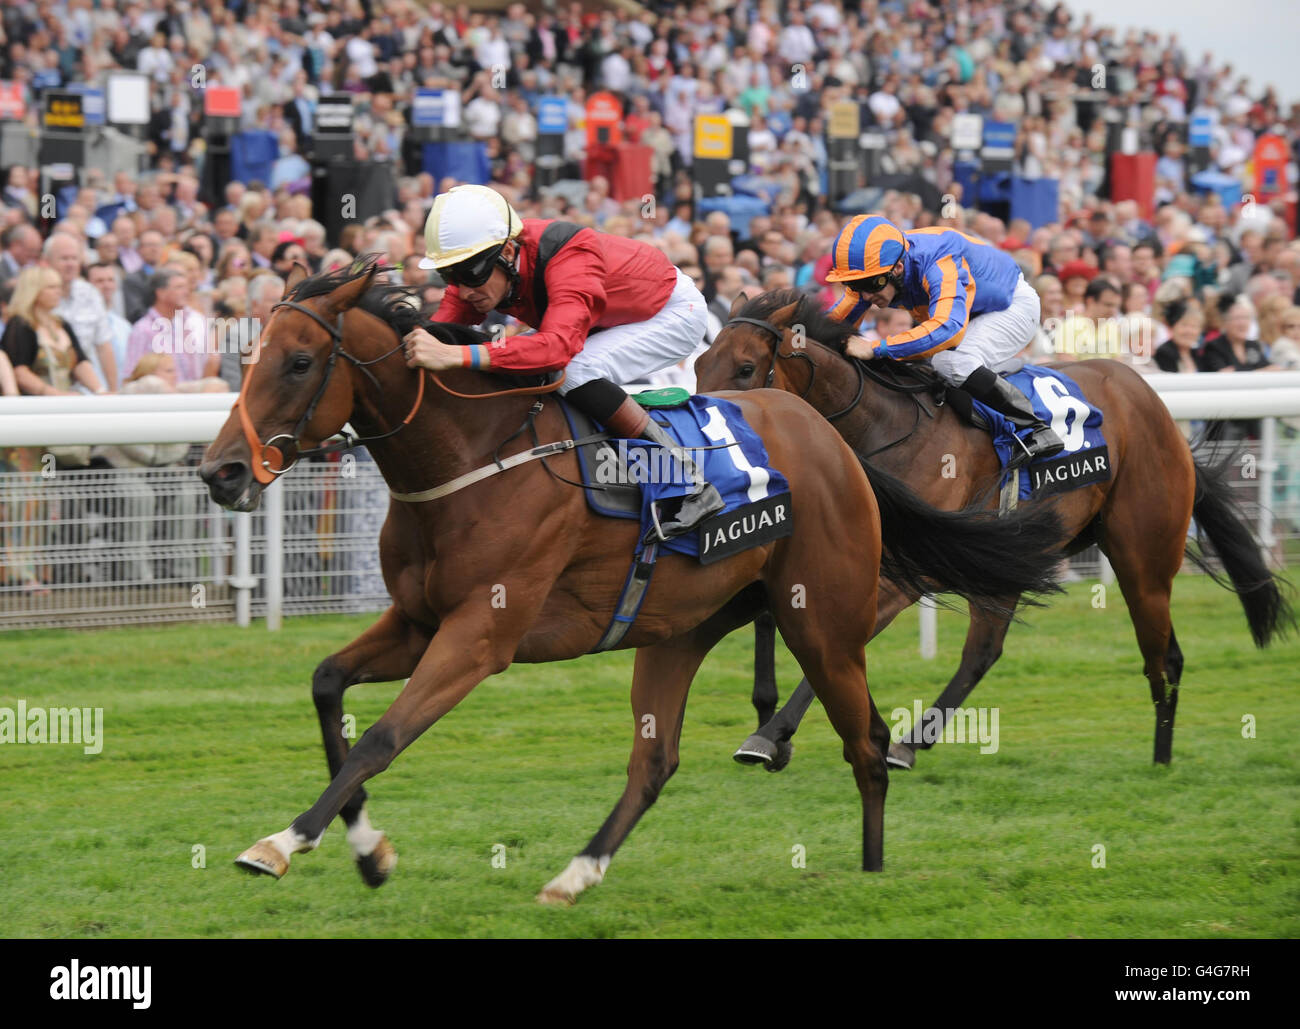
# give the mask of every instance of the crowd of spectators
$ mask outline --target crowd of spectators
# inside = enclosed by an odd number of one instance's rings
[[[212,343],[222,318],[263,325],[295,261],[318,272],[372,252],[434,312],[445,288],[438,275],[418,270],[425,216],[436,194],[456,183],[419,170],[419,150],[409,147],[409,108],[417,86],[460,91],[465,134],[485,145],[491,181],[527,217],[561,217],[658,246],[702,288],[710,305],[709,342],[738,294],[794,286],[834,301],[825,279],[831,242],[847,215],[828,205],[825,131],[830,103],[856,100],[863,129],[884,137],[878,172],[920,176],[945,202],[928,206],[919,191],[888,190],[876,208],[904,228],[956,226],[1010,252],[1042,298],[1043,330],[1025,355],[1032,360],[1116,357],[1147,371],[1234,371],[1300,367],[1300,252],[1286,201],[1236,203],[1192,187],[1186,128],[1195,112],[1214,114],[1208,161],[1250,192],[1255,139],[1268,131],[1286,139],[1295,184],[1300,110],[1208,54],[1189,55],[1171,31],[1119,32],[1038,0],[717,0],[608,7],[560,3],[553,13],[515,2],[499,12],[408,0],[234,0],[228,3],[41,0],[6,4],[0,17],[0,79],[18,84],[35,119],[40,91],[130,68],[149,75],[154,115],[146,130],[150,167],[138,176],[88,171],[51,226],[44,219],[38,169],[17,165],[0,170],[0,390],[7,394],[238,389],[243,356]],[[333,92],[354,97],[357,159],[393,165],[397,189],[394,208],[330,235],[305,183],[318,99]],[[979,211],[956,186],[950,125],[963,112],[1017,123],[1016,174],[1059,180],[1057,219],[1040,226]],[[690,169],[694,117],[732,109],[748,115],[749,169],[770,188],[767,212],[743,221],[700,211]],[[236,86],[244,96],[242,126],[272,132],[280,147],[269,179],[206,188],[201,86]],[[653,150],[654,199],[615,200],[604,177],[581,180],[586,152],[585,103],[597,90],[615,93],[625,105],[624,134]],[[1117,118],[1157,152],[1155,212],[1144,219],[1137,201],[1107,199],[1107,123]],[[565,189],[536,190],[537,100],[546,94],[567,97],[568,121],[561,158]],[[864,334],[887,335],[910,325],[908,312],[884,310],[864,324]],[[11,448],[0,456],[10,467],[30,471],[40,453]],[[175,344],[160,356],[156,341],[163,326]],[[125,461],[119,448],[89,460]]]

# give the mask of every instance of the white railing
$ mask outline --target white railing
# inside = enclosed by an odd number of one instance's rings
[[[232,619],[242,626],[261,616],[276,630],[285,614],[378,610],[389,603],[378,569],[377,538],[388,507],[386,486],[364,452],[327,462],[305,462],[266,491],[259,512],[229,513],[212,504],[194,472],[198,451],[193,447],[188,463],[165,468],[0,473],[0,564],[10,581],[0,580],[0,629],[63,625],[86,626],[199,618]],[[1283,535],[1292,536],[1300,524],[1300,441],[1279,441],[1276,418],[1300,416],[1300,372],[1241,375],[1151,375],[1146,378],[1178,419],[1262,418],[1262,440],[1250,446],[1258,477],[1238,483],[1262,546],[1271,551],[1277,543],[1275,513],[1282,518]],[[212,394],[0,398],[0,447],[46,447],[78,444],[207,443],[228,417],[234,394]],[[1109,571],[1096,549],[1071,561],[1076,573],[1106,577]],[[933,608],[922,604],[922,653],[932,653],[936,636]]]

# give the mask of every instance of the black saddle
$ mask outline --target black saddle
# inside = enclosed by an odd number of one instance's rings
[[[603,516],[639,520],[641,509],[641,491],[615,447],[608,440],[597,444],[576,448],[581,479],[588,504],[593,511]],[[595,422],[586,414],[557,395],[556,399],[564,413],[572,439],[582,439],[600,431]],[[595,469],[609,460],[619,464],[618,481],[605,485],[599,484]]]

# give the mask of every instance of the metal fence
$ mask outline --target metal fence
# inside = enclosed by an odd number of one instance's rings
[[[213,505],[194,470],[203,448],[195,446],[184,463],[166,468],[0,473],[0,629],[100,626],[187,620],[241,620],[268,614],[268,540],[280,539],[282,608],[284,615],[378,611],[390,603],[378,565],[378,536],[389,507],[386,488],[376,466],[363,451],[326,461],[303,462],[273,488],[283,490],[281,533],[268,532],[268,504],[250,515],[232,514]],[[1251,522],[1278,564],[1300,560],[1300,433],[1278,423],[1270,477],[1258,443],[1227,445],[1200,450],[1201,460],[1219,460],[1240,448],[1231,464],[1233,485]],[[1095,546],[1071,559],[1071,574],[1093,579],[1105,573]]]
[[[247,591],[247,612],[254,618],[267,614],[267,515],[264,509],[249,515],[233,514],[213,505],[195,471],[199,446],[185,463],[162,468],[0,473],[0,629],[96,626],[188,620],[235,620],[241,591]],[[378,535],[388,508],[387,490],[375,465],[364,453],[333,461],[301,464],[278,486],[284,490],[281,551],[283,613],[296,614],[378,611],[390,603],[378,566]],[[245,539],[247,570],[240,567],[241,536]]]

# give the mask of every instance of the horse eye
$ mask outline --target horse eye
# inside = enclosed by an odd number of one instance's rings
[[[746,363],[739,368],[737,374],[737,378],[743,379],[751,377],[755,371],[755,365],[751,363]]]
[[[291,366],[291,370],[298,373],[305,372],[311,368],[312,364],[312,360],[308,355],[300,354],[293,359]]]

